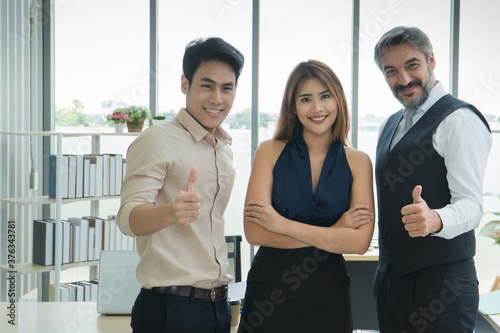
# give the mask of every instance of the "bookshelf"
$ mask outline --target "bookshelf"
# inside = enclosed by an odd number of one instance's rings
[[[54,272],[55,288],[59,291],[61,271],[82,267],[95,267],[99,264],[98,260],[85,261],[66,264],[62,264],[62,222],[61,209],[62,205],[85,201],[90,203],[90,216],[99,216],[99,201],[120,198],[120,195],[104,196],[96,196],[65,199],[61,197],[61,165],[57,162],[55,199],[42,194],[45,189],[40,185],[37,190],[29,190],[29,182],[25,181],[30,165],[29,158],[37,160],[38,164],[48,168],[47,157],[42,152],[41,137],[50,137],[50,154],[57,155],[56,160],[61,162],[63,142],[64,138],[81,137],[91,137],[90,154],[99,154],[101,150],[101,137],[117,136],[122,137],[136,137],[142,133],[120,133],[96,131],[61,132],[37,131],[39,132],[0,132],[0,139],[3,147],[7,147],[6,158],[15,161],[9,164],[10,171],[0,173],[0,182],[9,189],[4,193],[15,193],[14,197],[0,197],[0,204],[4,207],[8,207],[8,218],[16,223],[17,227],[16,252],[15,265],[7,264],[0,265],[0,270],[19,275],[45,273]],[[42,209],[29,207],[41,207],[49,204],[55,216],[54,265],[50,266],[39,265],[30,262],[33,236],[32,224],[34,219],[42,218]],[[48,179],[41,179],[49,173],[39,173],[41,184],[48,184]],[[16,297],[22,296],[25,283],[19,283],[21,288],[20,293]],[[55,292],[55,301],[59,301],[59,293]],[[23,157],[15,157],[20,153]],[[36,142],[33,149],[32,141]],[[46,288],[45,283],[42,288]]]
[[[16,266],[16,272],[20,274],[28,274],[43,273],[48,272],[55,271],[55,265],[49,266],[45,266],[32,263],[18,263]],[[61,271],[74,268],[92,266],[99,266],[99,260],[92,260],[94,261],[76,262],[78,263],[62,264],[59,266]],[[0,270],[11,271],[8,265],[0,265]]]
[[[53,204],[57,203],[56,202],[56,198],[50,198],[47,196],[38,196],[36,197],[30,197],[8,198],[0,198],[0,202],[11,203],[9,204],[30,205]],[[115,199],[120,198],[119,194],[118,195],[110,196],[88,197],[80,198],[62,199],[62,204],[75,202],[100,200]]]

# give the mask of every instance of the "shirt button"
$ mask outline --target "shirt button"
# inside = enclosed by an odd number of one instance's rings
[[[384,183],[383,186],[386,187],[389,185],[386,183]]]
[[[388,160],[387,162],[386,160],[384,163],[385,166],[388,166],[389,164]]]
[[[390,229],[388,228],[387,228],[383,231],[387,234],[388,233],[390,233]]]
[[[389,211],[389,206],[384,206],[384,211]]]
[[[386,253],[390,255],[392,252],[389,248],[386,252]]]

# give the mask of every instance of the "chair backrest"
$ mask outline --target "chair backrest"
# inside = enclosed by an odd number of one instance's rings
[[[241,245],[240,245],[242,238],[240,235],[226,235],[225,238],[227,248],[229,263],[229,272],[235,277],[235,282],[239,282],[242,280],[241,273]]]
[[[97,303],[97,312],[105,314],[130,314],[135,300],[141,289],[141,284],[137,281],[135,270],[140,258],[136,251],[102,251],[100,259],[99,268],[98,298]]]

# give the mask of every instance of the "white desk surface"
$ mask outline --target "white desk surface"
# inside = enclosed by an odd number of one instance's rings
[[[378,261],[379,255],[379,249],[378,247],[372,248],[374,247],[370,247],[368,251],[364,254],[363,255],[353,254],[343,254],[344,259],[347,261]],[[256,254],[258,250],[259,246],[255,246],[254,250],[254,254]]]
[[[21,302],[16,304],[16,319],[17,323],[14,327],[6,321],[11,320],[7,315],[7,309],[8,303],[0,303],[0,312],[1,316],[0,327],[0,332],[41,333],[68,332],[101,332],[112,333],[124,332],[122,333],[132,332],[130,325],[130,316],[125,315],[119,316],[99,315],[96,310],[97,306],[97,302]]]
[[[97,306],[96,302],[26,302],[16,303],[16,319],[17,323],[15,327],[8,323],[8,312],[7,307],[10,303],[0,302],[0,332],[5,333],[55,333],[59,332],[112,333],[123,333],[132,332],[129,315],[106,315],[98,314],[96,310]],[[236,333],[236,327],[232,327],[230,333]]]
[[[343,255],[345,260],[348,261],[378,261],[379,255],[379,249],[377,248],[374,249],[370,248],[364,255],[350,254],[345,254]]]

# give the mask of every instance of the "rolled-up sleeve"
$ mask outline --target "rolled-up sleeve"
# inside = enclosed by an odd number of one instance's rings
[[[150,127],[145,131],[129,146],[126,157],[127,163],[127,169],[121,191],[121,201],[120,208],[117,215],[117,220],[120,230],[127,236],[138,237],[133,232],[130,227],[129,217],[131,212],[136,206],[144,204],[154,206],[159,192],[163,187],[166,174],[172,162],[175,158],[175,150],[166,131],[157,127]]]

